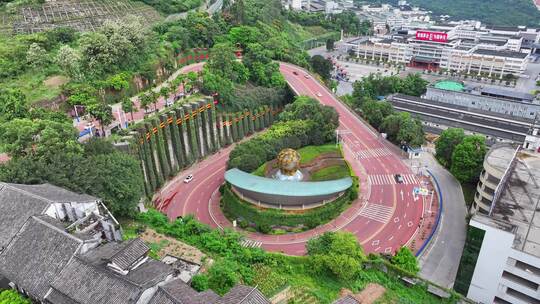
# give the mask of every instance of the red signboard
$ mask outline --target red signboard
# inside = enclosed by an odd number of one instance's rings
[[[447,42],[448,40],[448,35],[445,33],[441,32],[421,31],[417,31],[416,34],[416,38],[417,40],[421,40],[439,42]]]

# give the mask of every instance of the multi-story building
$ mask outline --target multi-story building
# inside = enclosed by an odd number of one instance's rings
[[[388,99],[397,110],[407,112],[421,120],[426,131],[437,134],[448,128],[463,128],[466,133],[484,135],[488,144],[503,143],[510,143],[520,145],[527,149],[539,149],[540,145],[540,100],[529,94],[491,87],[465,87],[461,83],[450,81],[442,81],[429,86],[426,93],[421,97],[409,96],[401,94],[392,95]]]
[[[356,43],[345,44],[346,49],[360,58],[376,61],[386,61],[430,70],[443,69],[453,72],[502,78],[507,74],[520,75],[526,68],[531,52],[531,45],[540,38],[540,33],[534,29],[516,28],[512,31],[501,31],[490,28],[482,27],[479,22],[461,22],[457,24],[431,25],[419,26],[408,24],[402,24],[400,29],[389,35],[378,36]]]
[[[506,145],[495,145],[487,154],[484,163],[484,170],[481,175],[472,209],[476,212],[470,221],[467,241],[454,288],[478,303],[502,303],[523,304],[540,303],[540,215],[538,211],[540,207],[540,154]]]

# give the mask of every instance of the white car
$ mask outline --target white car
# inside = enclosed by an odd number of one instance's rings
[[[308,79],[311,77],[307,74],[306,74],[303,76],[307,79]]]
[[[190,174],[184,179],[184,183],[188,183],[192,181],[193,180],[193,176],[194,175]]]
[[[318,93],[317,91],[316,96],[321,97],[322,97],[322,95],[319,91]]]

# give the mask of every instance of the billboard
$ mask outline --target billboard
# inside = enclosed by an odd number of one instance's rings
[[[416,34],[416,38],[417,40],[421,40],[439,42],[447,42],[448,40],[448,35],[445,33],[441,32],[421,31],[417,31]]]

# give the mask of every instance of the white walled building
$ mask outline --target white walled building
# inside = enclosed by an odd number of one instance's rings
[[[540,205],[540,153],[518,149],[509,145],[496,145],[487,154],[472,211],[478,210],[470,222],[470,231],[475,231],[475,240],[468,238],[464,251],[465,261],[462,259],[456,282],[457,288],[460,292],[466,291],[467,297],[479,303],[497,303],[530,304],[540,303],[540,216],[538,212]],[[467,275],[464,269],[469,268],[475,269]]]
[[[478,22],[462,22],[457,24],[414,26],[406,23],[398,24],[402,29],[391,35],[373,37],[361,43],[352,43],[346,44],[346,49],[360,58],[373,61],[385,61],[432,70],[441,69],[473,75],[480,75],[503,78],[505,74],[520,75],[525,71],[529,58],[530,49],[528,45],[540,38],[540,33],[526,29],[520,29],[505,35],[487,28],[482,28]],[[374,23],[376,33],[387,32]],[[386,18],[384,26],[389,27]]]

